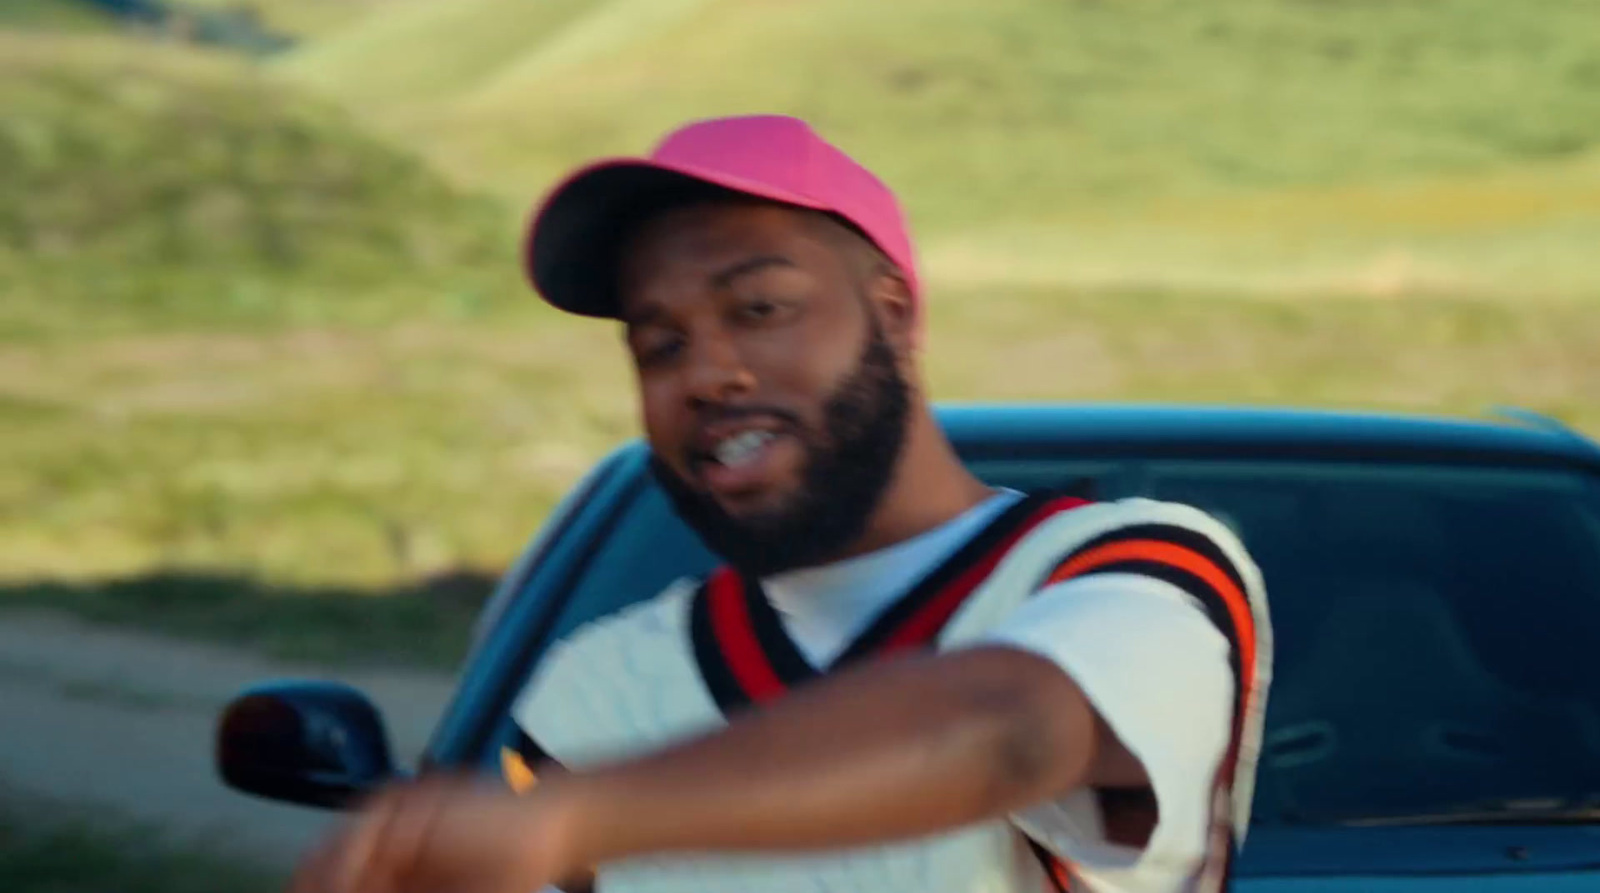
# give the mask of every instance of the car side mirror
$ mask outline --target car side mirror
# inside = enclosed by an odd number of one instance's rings
[[[239,791],[266,798],[325,808],[345,808],[396,777],[387,734],[378,711],[363,693],[347,685],[318,681],[287,681],[264,684],[244,691],[226,706],[216,726],[215,761],[223,782]]]

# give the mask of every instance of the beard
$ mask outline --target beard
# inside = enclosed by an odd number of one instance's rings
[[[708,494],[696,489],[652,453],[649,468],[677,512],[709,548],[742,573],[757,577],[825,563],[841,553],[862,535],[891,480],[904,443],[910,407],[910,388],[898,368],[895,353],[876,323],[857,366],[825,401],[820,432],[801,424],[791,416],[792,432],[806,453],[797,489],[776,507],[734,518]]]

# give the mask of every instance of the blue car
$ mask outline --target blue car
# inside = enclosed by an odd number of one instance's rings
[[[1097,499],[1139,495],[1200,506],[1235,528],[1264,572],[1273,618],[1276,657],[1250,835],[1236,866],[1234,888],[1242,893],[1346,891],[1600,891],[1600,446],[1557,424],[1528,414],[1483,421],[1272,409],[1032,405],[941,405],[940,419],[970,468],[991,483],[1019,489],[1077,489]],[[646,446],[633,441],[602,460],[559,506],[486,604],[454,698],[440,719],[420,767],[472,767],[497,774],[499,748],[510,740],[509,704],[549,646],[583,623],[651,597],[676,577],[705,573],[717,561],[677,518],[646,470]],[[381,718],[361,692],[330,683],[287,681],[244,691],[218,724],[218,767],[226,783],[257,796],[337,808],[395,776]]]

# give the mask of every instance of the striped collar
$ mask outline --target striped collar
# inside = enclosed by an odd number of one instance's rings
[[[887,605],[827,668],[813,668],[793,641],[759,583],[725,567],[713,573],[695,596],[690,612],[694,655],[702,676],[720,709],[726,714],[778,698],[791,689],[828,672],[877,655],[889,654],[928,646],[967,598],[993,570],[1012,545],[1045,519],[1061,511],[1083,504],[1083,500],[1051,494],[1035,494],[1016,501],[897,599]]]

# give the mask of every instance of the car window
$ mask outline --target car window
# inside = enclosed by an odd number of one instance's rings
[[[1258,786],[1259,822],[1322,822],[1452,811],[1511,800],[1563,798],[1600,790],[1600,665],[1587,656],[1600,633],[1600,503],[1592,480],[1558,471],[1420,468],[1319,464],[1172,463],[1151,469],[1150,494],[1233,516],[1267,583],[1276,643],[1276,658]]]
[[[1331,822],[1461,808],[1484,801],[1561,796],[1600,789],[1600,663],[1588,655],[1600,635],[1600,501],[1594,479],[1564,471],[1287,462],[1147,462],[1130,474],[1127,462],[974,461],[974,470],[991,483],[1023,489],[1061,486],[1084,478],[1138,482],[1130,491],[1108,486],[1101,496],[1143,495],[1195,505],[1223,519],[1239,534],[1264,574],[1274,621],[1275,669],[1257,789],[1255,821],[1262,824]],[[716,562],[655,487],[646,485],[586,572],[556,623],[556,637],[654,594],[678,577],[703,575]]]

